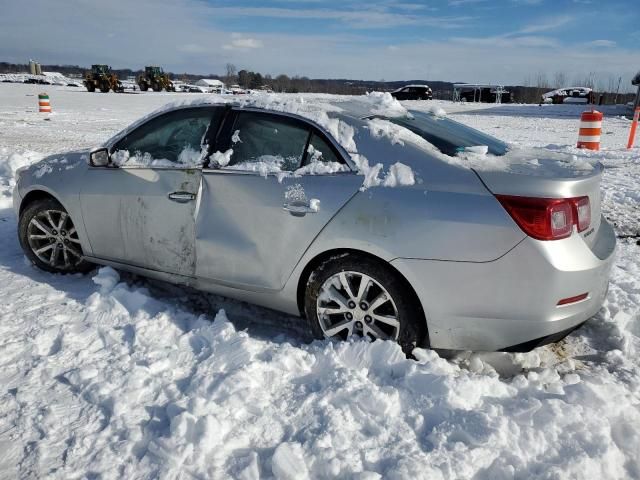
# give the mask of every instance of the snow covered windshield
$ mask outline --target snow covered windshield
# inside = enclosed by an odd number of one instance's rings
[[[411,111],[409,117],[378,117],[410,130],[424,139],[446,155],[455,156],[466,151],[470,151],[475,147],[487,147],[488,153],[498,156],[505,155],[508,149],[507,144],[495,138],[446,117],[423,112]]]

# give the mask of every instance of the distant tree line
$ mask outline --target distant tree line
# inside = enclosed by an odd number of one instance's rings
[[[236,84],[243,88],[254,89],[264,88],[278,92],[301,93],[320,93],[354,95],[359,95],[372,91],[390,91],[408,84],[428,84],[432,89],[434,99],[451,100],[453,93],[453,82],[417,80],[389,81],[382,80],[374,81],[343,79],[314,79],[304,76],[290,76],[283,74],[273,76],[243,69],[238,70],[234,64],[228,63],[225,67],[225,75],[211,74],[207,75],[167,72],[172,79],[192,83],[202,78],[210,78],[222,80],[229,86]],[[602,94],[604,103],[620,103],[631,101],[635,95],[627,93],[618,93],[628,91],[628,85],[620,85],[619,77],[610,74],[607,78],[597,77],[595,73],[571,79],[565,72],[555,72],[551,78],[544,71],[525,77],[523,85],[505,86],[506,89],[514,94],[514,101],[518,103],[539,103],[542,94],[557,88],[576,86],[589,87],[595,89],[597,100]],[[90,69],[76,65],[42,65],[42,71],[56,71],[68,76],[80,76]],[[0,62],[0,73],[28,73],[29,69],[28,64],[17,64]],[[144,70],[114,69],[119,78],[135,77]]]

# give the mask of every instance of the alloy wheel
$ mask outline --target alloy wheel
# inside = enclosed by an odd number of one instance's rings
[[[398,310],[392,297],[380,282],[365,274],[353,271],[344,271],[335,274],[328,278],[321,286],[316,304],[318,321],[325,337],[338,336],[344,338],[353,335],[365,336],[371,339],[397,340],[400,330],[400,323],[398,319]]]
[[[39,211],[29,222],[27,229],[27,237],[29,246],[35,256],[43,262],[54,268],[61,270],[68,270],[78,265],[82,260],[82,251],[78,235],[69,215],[64,211],[50,209]]]

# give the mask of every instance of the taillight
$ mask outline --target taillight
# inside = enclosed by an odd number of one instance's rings
[[[574,199],[577,216],[578,231],[581,232],[585,230],[590,226],[591,220],[591,213],[589,197],[581,197]]]
[[[581,197],[565,199],[560,199],[496,195],[497,198],[521,229],[528,235],[539,240],[555,240],[570,237],[574,224],[578,225],[578,231],[584,231],[590,224],[590,203],[588,197]]]

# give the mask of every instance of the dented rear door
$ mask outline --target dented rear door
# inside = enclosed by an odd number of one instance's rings
[[[253,172],[235,172],[227,170],[204,170],[203,175],[200,207],[197,214],[196,241],[197,262],[195,275],[204,280],[251,290],[278,290],[282,288],[301,257],[322,229],[353,196],[362,184],[362,177],[353,173],[280,177],[273,175],[262,176]]]

